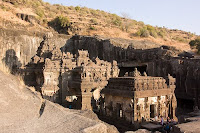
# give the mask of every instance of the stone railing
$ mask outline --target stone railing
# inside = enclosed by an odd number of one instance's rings
[[[138,91],[149,90],[164,89],[168,88],[167,87],[166,80],[164,78],[160,77],[148,77],[140,76],[142,77],[137,77],[135,78],[134,87],[134,91]]]
[[[165,79],[161,77],[156,77],[144,76],[141,76],[137,77],[129,77],[123,78],[125,77],[121,78],[111,78],[109,81],[109,88],[112,89],[124,90],[137,91],[152,90],[161,89],[165,89],[169,88],[167,84]]]

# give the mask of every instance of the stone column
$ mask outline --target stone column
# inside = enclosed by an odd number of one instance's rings
[[[92,110],[91,101],[92,93],[90,92],[82,92],[82,108],[80,109],[85,110]]]
[[[176,115],[177,101],[174,93],[172,96],[172,104],[173,114],[173,118],[176,122],[178,120],[176,116]]]

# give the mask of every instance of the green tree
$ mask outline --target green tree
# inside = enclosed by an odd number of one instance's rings
[[[191,40],[189,43],[191,47],[194,47],[198,50],[197,53],[200,54],[200,38],[198,38],[194,40]]]
[[[192,40],[189,42],[190,46],[193,46],[191,47],[196,46],[200,45],[200,38],[196,38],[198,39]]]
[[[75,9],[77,11],[79,11],[81,9],[80,6],[76,6]]]
[[[148,30],[147,31],[147,27],[143,27],[141,28],[136,32],[136,36],[145,37],[149,37],[150,34]]]
[[[71,25],[69,20],[68,17],[63,16],[59,16],[57,17],[51,21],[49,23],[50,26],[54,28],[54,29],[60,33],[68,33],[68,27],[69,29]]]

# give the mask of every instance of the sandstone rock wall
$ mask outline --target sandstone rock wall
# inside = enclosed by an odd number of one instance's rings
[[[147,71],[148,75],[153,76],[158,76],[165,77],[168,73],[175,77],[177,82],[176,81],[176,86],[177,86],[175,91],[178,99],[178,105],[186,106],[182,108],[188,108],[192,109],[196,105],[200,106],[200,97],[199,92],[200,84],[199,80],[200,74],[200,70],[199,66],[200,62],[200,59],[190,59],[179,57],[177,56],[182,52],[173,48],[165,46],[157,47],[151,47],[146,43],[139,42],[135,42],[131,43],[127,42],[128,47],[120,47],[120,41],[117,46],[112,40],[106,39],[101,39],[97,37],[74,36],[70,39],[70,43],[62,48],[65,51],[71,52],[75,54],[80,49],[88,50],[91,59],[98,57],[102,60],[105,60],[110,62],[113,60],[117,60],[119,68],[124,68],[127,70],[132,67],[145,66]],[[143,46],[138,47],[138,43]],[[148,44],[151,45],[151,43]]]
[[[36,53],[38,48],[43,40],[43,36],[47,33],[41,32],[35,32],[19,30],[5,29],[1,28],[3,29],[0,29],[0,60],[10,67],[11,67],[14,65],[18,66],[18,67],[26,65]],[[70,36],[55,35],[55,37],[52,42],[52,45],[56,45],[61,47],[61,46],[65,45]]]
[[[177,53],[171,53],[165,49],[161,50],[159,45],[151,42],[135,41],[131,41],[127,40],[126,48],[123,43],[120,46],[120,41],[116,44],[117,40],[113,39],[103,39],[99,37],[77,36],[79,35],[72,37],[69,42],[68,45],[63,46],[62,49],[64,51],[71,52],[74,54],[76,54],[78,50],[88,50],[91,59],[95,58],[93,57],[98,57],[102,60],[108,61],[111,62],[115,60],[119,63],[129,61],[136,61],[134,62],[141,60],[144,62],[144,60],[148,60],[147,61],[156,59],[157,58],[163,58],[160,56],[164,56],[166,55],[170,56]]]
[[[200,60],[198,59],[187,59],[173,58],[169,59],[171,60],[167,60],[155,61],[153,64],[155,68],[154,74],[152,75],[161,76],[162,76],[168,73],[169,73],[175,77],[176,79],[176,88],[175,92],[178,99],[178,105],[181,106],[186,109],[187,108],[193,109],[194,106],[199,106],[200,108],[200,81]]]
[[[1,108],[0,111],[0,133],[8,133],[12,132],[19,133],[25,133],[29,132],[40,133],[40,132],[45,133],[53,133],[57,132],[62,133],[70,133],[97,132],[114,133],[118,133],[117,129],[113,126],[107,124],[101,121],[97,117],[91,117],[95,115],[91,112],[83,112],[85,111],[80,112],[73,110],[66,109],[59,105],[42,99],[40,95],[36,92],[30,90],[24,86],[20,84],[20,82],[15,76],[7,75],[0,71],[0,103]]]

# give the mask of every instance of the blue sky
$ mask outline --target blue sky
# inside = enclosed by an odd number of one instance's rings
[[[168,28],[175,29],[179,29],[192,32],[197,34],[200,35],[200,0],[44,0],[42,1],[48,2],[52,4],[60,4],[68,6],[85,6],[89,8],[98,9],[113,13],[120,15],[123,13],[125,13],[129,15],[131,19],[134,19],[138,21],[142,21],[146,24],[150,24],[156,26],[164,26]]]

